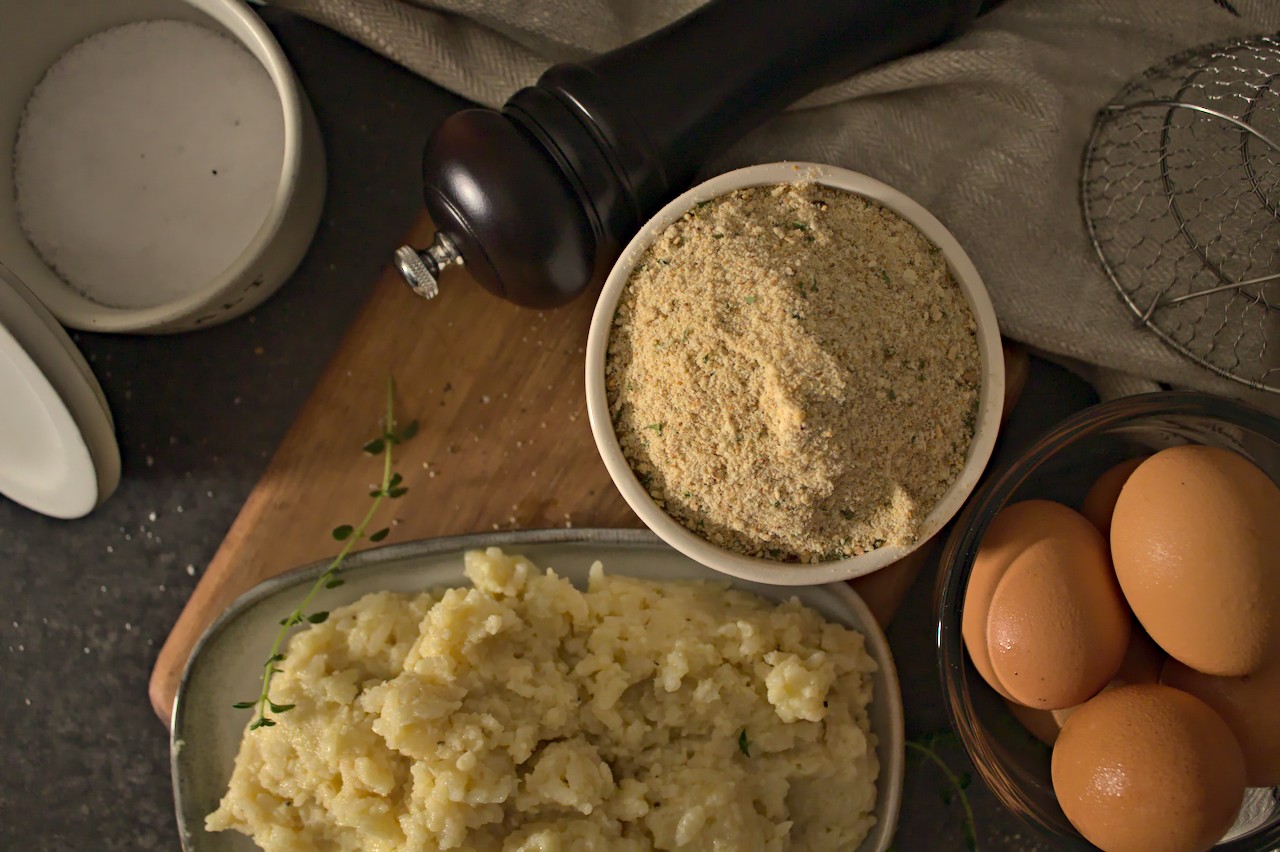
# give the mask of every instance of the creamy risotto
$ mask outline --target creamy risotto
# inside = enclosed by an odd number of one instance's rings
[[[466,553],[466,574],[475,587],[414,595],[371,594],[294,637],[271,697],[297,706],[271,727],[245,733],[227,795],[206,823],[210,830],[238,829],[267,850],[477,850],[481,852],[591,852],[595,850],[854,850],[872,827],[878,767],[868,716],[875,667],[860,633],[832,623],[795,601],[779,604],[712,582],[651,582],[606,574],[594,564],[586,591],[520,557],[493,549]]]

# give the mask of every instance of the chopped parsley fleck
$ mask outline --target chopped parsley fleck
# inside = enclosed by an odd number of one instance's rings
[[[738,746],[740,750],[746,757],[750,757],[749,742],[746,730],[743,728],[738,739]]]

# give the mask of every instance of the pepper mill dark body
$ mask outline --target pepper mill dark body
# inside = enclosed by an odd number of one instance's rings
[[[814,89],[880,63],[941,43],[964,30],[976,15],[997,4],[999,0],[715,0],[658,32],[584,63],[552,66],[534,86],[517,91],[500,112],[481,109],[462,110],[441,124],[425,146],[423,172],[425,205],[439,231],[429,250],[400,249],[396,260],[416,291],[434,296],[439,269],[461,261],[483,287],[520,305],[543,308],[561,305],[604,278],[626,243],[651,214],[689,185],[701,165],[759,123]]]

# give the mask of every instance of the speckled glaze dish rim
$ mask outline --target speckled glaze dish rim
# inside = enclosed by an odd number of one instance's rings
[[[722,174],[690,189],[665,206],[645,224],[626,247],[606,280],[592,317],[587,345],[585,386],[589,422],[598,451],[616,487],[643,522],[671,546],[709,568],[740,579],[775,585],[804,585],[833,582],[861,577],[894,563],[923,545],[955,516],[977,484],[991,456],[1002,415],[1005,380],[1003,354],[997,320],[988,293],[972,261],[948,229],[924,207],[893,187],[866,175],[835,166],[806,162],[778,162],[747,167]],[[886,545],[857,556],[813,564],[791,563],[740,554],[718,546],[687,529],[656,504],[635,475],[622,452],[610,416],[605,379],[608,340],[617,304],[636,264],[665,229],[698,204],[741,188],[810,181],[875,201],[908,221],[942,252],[973,313],[981,363],[981,384],[977,419],[963,469],[924,520],[914,543],[904,546]]]
[[[873,676],[875,692],[870,710],[872,729],[880,739],[877,749],[880,765],[875,810],[877,822],[857,852],[886,852],[892,843],[900,812],[905,764],[905,734],[902,697],[894,661],[885,633],[861,597],[845,582],[794,589],[723,577],[674,550],[650,531],[598,528],[556,529],[469,534],[414,541],[361,551],[347,560],[345,572],[346,586],[330,593],[332,607],[368,592],[355,591],[361,576],[413,566],[414,561],[457,556],[456,580],[428,580],[423,588],[454,582],[465,586],[461,558],[465,551],[478,548],[583,547],[583,555],[601,559],[609,572],[609,553],[640,555],[650,553],[657,559],[665,559],[666,570],[656,566],[648,576],[724,582],[777,601],[796,596],[829,619],[859,630],[865,637],[867,651],[880,667]],[[193,675],[202,663],[204,651],[254,605],[282,591],[309,584],[328,566],[327,559],[266,579],[236,599],[201,635],[188,659],[175,697],[170,725],[170,761],[175,810],[183,849],[189,852],[253,847],[234,846],[246,838],[234,832],[221,833],[228,843],[195,844],[186,817],[185,785],[187,768],[182,755],[199,746],[200,732],[186,730],[185,711]],[[552,565],[563,575],[585,574],[585,568]],[[231,709],[229,696],[226,713],[235,713],[247,723],[245,712]],[[644,576],[647,571],[617,571],[628,576]],[[256,659],[248,664],[255,674],[259,667]],[[586,549],[598,545],[599,555]],[[435,570],[429,565],[421,566],[424,572]],[[536,551],[529,556],[538,563]]]

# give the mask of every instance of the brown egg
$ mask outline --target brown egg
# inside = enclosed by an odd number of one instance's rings
[[[1163,683],[1183,690],[1204,701],[1222,717],[1234,734],[1243,751],[1248,785],[1258,787],[1280,786],[1280,654],[1253,674],[1237,677],[1220,677],[1202,674],[1172,659],[1165,667],[1161,679]]]
[[[1165,663],[1168,657],[1138,623],[1131,623],[1131,638],[1120,667],[1109,686],[1114,686],[1158,683]]]
[[[1172,687],[1148,684],[1122,687],[1103,692],[1072,713],[1054,747],[1051,772],[1055,793],[1065,814],[1085,838],[1106,852],[1203,852],[1213,846],[1231,825],[1241,805],[1245,787],[1244,758],[1226,723],[1205,702]]]
[[[987,624],[988,653],[994,677],[1009,698],[1035,709],[1052,710],[1075,706],[1100,691],[1119,669],[1129,643],[1131,618],[1113,574],[1102,536],[1082,515],[1060,505],[1053,534],[1029,545],[1007,568],[992,597]]]
[[[1280,645],[1280,489],[1260,470],[1235,452],[1190,444],[1161,451],[1142,463],[1127,480],[1117,501],[1112,520],[1111,547],[1117,578],[1133,611],[1148,633],[1168,654],[1200,672],[1225,676],[1243,675],[1260,668],[1269,649]]]
[[[1080,512],[1096,526],[1105,538],[1109,536],[1113,511],[1121,490],[1131,474],[1147,458],[1144,456],[1123,461],[1104,472],[1094,483],[1086,495],[1081,505]]]
[[[1142,629],[1137,624],[1131,624],[1130,641],[1119,669],[1103,690],[1136,684],[1153,684],[1159,682],[1162,669],[1167,657]],[[1006,704],[1014,717],[1034,736],[1046,745],[1053,746],[1063,725],[1073,712],[1081,705],[1049,711],[1030,708],[1005,699]]]
[[[1041,742],[1051,747],[1055,744],[1062,727],[1070,715],[1078,708],[1074,707],[1055,710],[1039,710],[1024,706],[1008,699],[1003,699],[1010,712],[1023,726],[1029,733]]]
[[[991,601],[1000,580],[1011,563],[1034,542],[1053,535],[1063,506],[1046,500],[1029,500],[1006,507],[993,519],[980,543],[965,595],[962,613],[962,633],[970,659],[984,680],[1005,697],[1009,697],[992,672],[988,650],[986,630]]]

